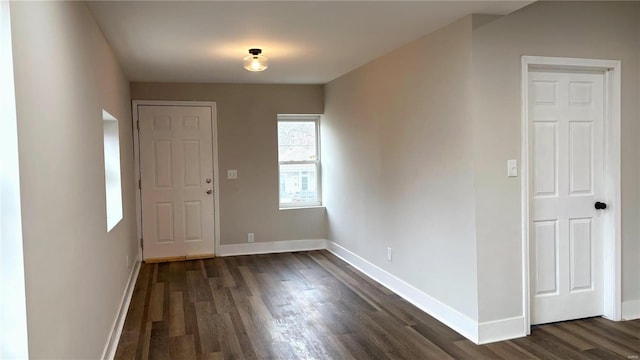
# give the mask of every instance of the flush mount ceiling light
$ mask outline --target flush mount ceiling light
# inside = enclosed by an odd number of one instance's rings
[[[244,57],[244,68],[249,71],[255,72],[264,71],[268,66],[268,60],[263,54],[261,56],[262,50],[257,48],[253,48],[248,50],[250,55]]]

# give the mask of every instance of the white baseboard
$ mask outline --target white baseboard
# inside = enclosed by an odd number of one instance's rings
[[[108,340],[102,354],[101,359],[108,359],[110,360],[114,358],[123,328],[124,324],[131,300],[139,272],[141,267],[140,255],[139,253],[131,272],[121,301],[118,313],[116,317]]]
[[[524,316],[515,317],[486,322],[482,322],[478,324],[478,344],[484,344],[512,339],[526,336],[525,329],[525,320]]]
[[[339,245],[331,241],[327,241],[327,250],[350,264],[370,277],[388,288],[409,302],[475,343],[478,343],[478,323],[474,320],[407,283],[384,270]]]
[[[216,252],[216,256],[227,256],[244,255],[287,252],[306,251],[326,249],[326,239],[307,239],[305,240],[295,240],[266,242],[260,242],[236,244],[223,244],[219,246]]]
[[[296,240],[220,245],[216,254],[218,256],[228,256],[305,251],[326,249],[370,277],[388,288],[423,311],[427,313],[473,342],[477,344],[483,344],[526,336],[523,316],[480,323],[476,321],[425,293],[336,243],[323,239],[308,239],[306,240]],[[113,359],[121,334],[135,284],[141,265],[140,258],[133,267],[111,334],[103,352],[102,359]],[[626,301],[623,305],[623,318],[628,319],[640,318],[640,300]]]
[[[634,320],[640,318],[640,298],[635,300],[631,300],[622,302],[622,320]]]
[[[525,320],[523,316],[516,317],[487,322],[479,323],[466,315],[434,298],[352,252],[341,246],[331,241],[327,241],[327,250],[391,290],[403,298],[476,344],[483,344],[526,336],[525,329]]]

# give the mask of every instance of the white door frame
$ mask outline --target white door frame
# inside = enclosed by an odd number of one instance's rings
[[[214,253],[217,254],[220,244],[220,226],[219,203],[220,193],[218,163],[217,119],[216,102],[188,101],[141,100],[133,100],[132,102],[134,154],[135,159],[136,197],[137,234],[138,238],[138,260],[142,262],[142,217],[141,190],[139,185],[141,180],[140,165],[140,150],[138,122],[138,106],[186,106],[211,107],[212,123],[212,148],[213,170],[214,206]]]
[[[604,317],[616,321],[621,321],[621,172],[620,168],[621,122],[621,62],[616,60],[604,60],[554,57],[522,56],[521,72],[522,99],[521,103],[522,113],[521,134],[522,154],[521,187],[522,221],[523,304],[526,334],[530,334],[531,327],[530,308],[530,297],[529,216],[530,200],[529,187],[529,144],[528,93],[529,71],[533,69],[589,70],[603,71],[604,75],[605,110],[604,125],[605,148],[604,165],[605,170],[604,199],[608,206],[603,218],[603,269]]]

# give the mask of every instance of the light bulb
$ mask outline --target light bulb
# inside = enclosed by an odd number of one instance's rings
[[[252,70],[256,71],[259,70],[262,65],[261,64],[257,56],[255,58],[254,56],[251,62],[251,66]]]

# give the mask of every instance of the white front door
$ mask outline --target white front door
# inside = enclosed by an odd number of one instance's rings
[[[214,251],[214,213],[212,146],[212,108],[204,106],[138,106],[142,208],[143,259],[156,259],[212,255]]]
[[[595,203],[603,200],[604,190],[604,74],[600,72],[581,72],[565,70],[530,70],[528,89],[529,147],[530,221],[530,244],[531,324],[538,324],[594,316],[603,315],[603,215],[606,210],[596,210]]]

